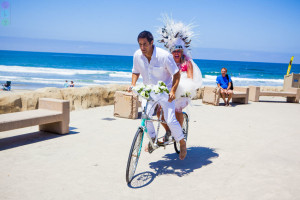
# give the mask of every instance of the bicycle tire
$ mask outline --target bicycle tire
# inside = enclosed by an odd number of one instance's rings
[[[143,129],[139,127],[134,137],[130,150],[127,164],[126,173],[126,181],[128,185],[131,181],[135,173],[137,166],[138,161],[140,156],[142,146],[143,136]]]
[[[184,117],[182,128],[184,135],[185,140],[187,141],[188,135],[188,125],[189,119],[187,113],[183,112],[183,119]],[[177,154],[181,153],[180,152],[180,146],[179,142],[176,142],[175,140],[174,144],[174,148]]]

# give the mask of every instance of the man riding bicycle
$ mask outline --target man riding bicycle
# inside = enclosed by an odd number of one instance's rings
[[[137,39],[140,47],[140,49],[135,52],[133,60],[132,77],[132,82],[131,86],[129,90],[135,85],[140,75],[142,76],[144,85],[148,85],[151,84],[156,85],[159,81],[163,81],[166,85],[170,91],[169,96],[168,102],[160,102],[160,106],[162,107],[164,113],[164,117],[166,122],[170,129],[173,137],[176,141],[180,143],[180,152],[179,157],[182,161],[186,157],[187,151],[186,147],[186,143],[182,129],[180,125],[175,116],[175,101],[174,103],[176,89],[177,89],[180,79],[180,73],[178,68],[174,60],[172,55],[166,51],[153,45],[153,35],[148,31],[144,31],[139,34]],[[155,129],[152,122],[148,121],[146,126],[150,136],[155,141]],[[148,112],[151,117],[153,114],[154,110],[150,108],[153,106],[148,106],[147,114]],[[142,107],[144,108],[146,104],[146,100],[144,98],[142,101]],[[148,145],[147,150],[150,152],[151,145]]]

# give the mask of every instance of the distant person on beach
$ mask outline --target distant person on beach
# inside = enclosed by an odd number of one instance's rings
[[[66,80],[63,86],[64,88],[68,88],[69,87],[68,80]]]
[[[221,91],[220,90],[223,101],[224,99],[225,106],[230,106],[230,103],[229,103],[232,97],[233,91],[231,85],[232,87],[232,82],[231,77],[227,74],[227,70],[224,66],[221,70],[221,75],[220,75],[216,78],[216,82],[219,89],[220,87]],[[226,102],[226,96],[228,100]]]
[[[75,86],[73,81],[72,80],[69,87],[74,87]]]
[[[7,81],[6,83],[2,85],[2,90],[6,91],[10,91],[11,89],[11,81]]]
[[[141,48],[134,53],[132,73],[132,83],[128,90],[131,91],[132,87],[136,86],[136,83],[140,75],[142,76],[144,85],[149,85],[151,84],[156,85],[159,81],[163,81],[167,86],[170,92],[169,95],[169,99],[167,102],[161,101],[160,104],[165,114],[165,120],[171,131],[172,136],[174,137],[176,141],[180,143],[180,152],[179,157],[182,161],[186,156],[187,152],[186,145],[183,132],[181,127],[175,116],[175,95],[180,79],[180,72],[174,60],[172,55],[168,52],[158,47],[153,44],[153,35],[148,31],[142,31],[138,36],[137,40],[140,47]],[[146,127],[147,125],[148,132],[153,141],[155,140],[155,129],[152,122],[148,121]],[[147,111],[150,117],[154,114],[154,109],[151,109],[154,102],[149,102]],[[153,152],[153,149],[149,141],[149,143],[144,150],[149,152],[149,153]],[[146,107],[146,100],[142,98],[142,107]]]

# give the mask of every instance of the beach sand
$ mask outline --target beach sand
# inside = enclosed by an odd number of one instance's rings
[[[21,93],[34,91],[35,90],[30,90],[18,89],[14,89],[10,91],[6,91],[0,90],[0,95],[8,95],[17,93]]]
[[[150,154],[142,152],[137,171],[142,174],[134,179],[131,185],[127,185],[125,179],[125,172],[128,155],[132,140],[140,121],[113,117],[113,106],[107,106],[71,112],[71,133],[64,136],[54,134],[38,132],[37,126],[0,133],[0,199],[44,200],[49,199],[220,199],[224,200],[259,199],[299,199],[300,195],[299,185],[300,181],[300,128],[299,124],[300,104],[286,103],[284,98],[276,98],[262,97],[260,102],[251,102],[247,105],[235,105],[231,107],[202,105],[201,100],[193,101],[194,106],[190,109],[190,125],[188,141],[188,154],[186,160],[180,161],[172,146],[168,146],[165,150],[161,148]]]

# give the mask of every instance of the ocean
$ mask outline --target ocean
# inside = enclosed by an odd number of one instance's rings
[[[45,87],[55,87],[62,88],[65,80],[74,81],[76,87],[92,85],[112,84],[130,84],[131,80],[132,56],[93,55],[89,54],[56,53],[36,52],[12,51],[0,51],[0,82],[2,85],[6,81],[12,81],[12,89],[35,89]],[[286,73],[289,60],[286,64],[272,63],[244,62],[236,61],[222,61],[195,59],[194,61],[199,67],[202,73],[203,79],[203,86],[215,86],[215,82],[216,78],[220,73],[222,67],[226,67],[229,73],[232,77],[233,82],[235,86],[247,86],[251,85],[260,86],[283,86],[283,78]],[[292,64],[291,73],[300,73],[300,64]]]

